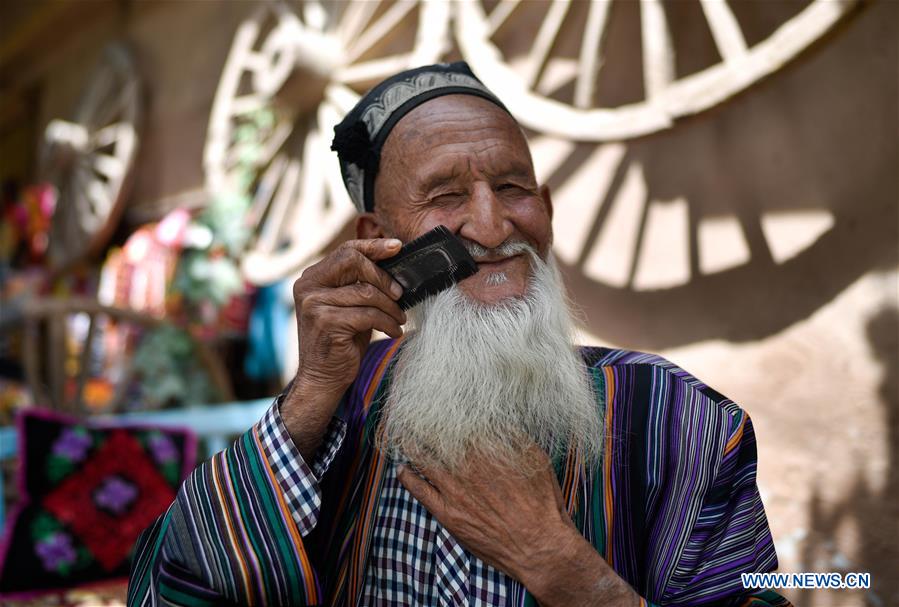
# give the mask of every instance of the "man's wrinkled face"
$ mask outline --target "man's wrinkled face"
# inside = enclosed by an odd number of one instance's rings
[[[525,294],[530,273],[528,254],[513,250],[511,254],[495,250],[506,242],[527,242],[545,259],[551,244],[551,204],[547,189],[538,186],[526,140],[516,122],[502,110],[486,100],[470,95],[447,95],[430,100],[404,116],[392,130],[382,149],[380,169],[375,182],[375,212],[363,214],[357,222],[358,237],[396,236],[406,243],[442,223],[474,248],[480,272],[460,283],[460,289],[470,298],[488,305]]]

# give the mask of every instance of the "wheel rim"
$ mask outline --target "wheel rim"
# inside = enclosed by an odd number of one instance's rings
[[[858,4],[858,0],[815,0],[762,41],[749,47],[734,15],[724,0],[699,0],[722,62],[679,79],[674,74],[672,35],[668,28],[661,0],[640,0],[640,12],[645,100],[616,107],[596,107],[594,96],[604,37],[614,20],[609,17],[614,0],[590,3],[583,25],[580,49],[574,66],[567,67],[576,81],[573,101],[569,103],[554,99],[538,90],[547,65],[553,59],[553,48],[572,5],[568,0],[556,0],[551,3],[529,50],[521,61],[512,61],[492,39],[503,25],[518,12],[536,9],[546,3],[524,3],[517,0],[502,0],[488,13],[480,0],[457,2],[455,33],[462,53],[472,64],[479,77],[501,97],[515,116],[525,125],[540,132],[580,141],[615,141],[642,136],[670,127],[676,119],[701,112],[722,102],[776,71],[821,37]]]

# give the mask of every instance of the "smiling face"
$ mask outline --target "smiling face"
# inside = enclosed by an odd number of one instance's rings
[[[488,305],[525,294],[531,269],[527,254],[512,250],[511,254],[495,250],[505,243],[527,242],[545,259],[551,244],[551,203],[547,188],[538,186],[526,140],[516,122],[504,111],[489,101],[470,95],[447,95],[427,101],[404,116],[392,130],[382,149],[380,166],[374,188],[375,212],[359,215],[356,232],[360,238],[395,237],[407,242],[442,224],[473,247],[480,272],[460,282],[459,287],[469,298]]]

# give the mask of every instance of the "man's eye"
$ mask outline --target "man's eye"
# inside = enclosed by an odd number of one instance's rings
[[[517,184],[509,183],[505,183],[498,186],[497,191],[506,194],[510,194],[514,195],[525,194],[529,193],[529,190]]]
[[[435,204],[453,204],[464,200],[466,193],[464,192],[449,192],[447,193],[443,193],[433,197],[430,201]]]

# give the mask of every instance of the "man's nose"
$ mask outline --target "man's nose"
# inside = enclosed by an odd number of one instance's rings
[[[460,235],[487,248],[497,247],[507,240],[514,230],[514,226],[507,215],[507,209],[497,197],[489,184],[478,183],[466,205],[466,214],[460,231]]]

